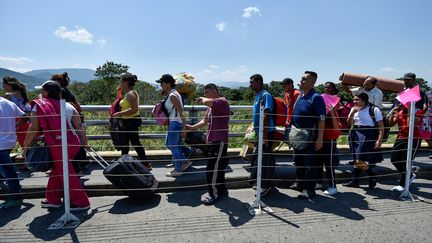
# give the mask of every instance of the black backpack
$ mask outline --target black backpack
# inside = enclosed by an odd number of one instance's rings
[[[388,121],[385,116],[386,115],[382,114],[383,118],[384,133],[382,142],[386,142],[388,140],[390,129],[390,125],[389,127]],[[375,127],[377,127],[377,123],[375,117],[374,108],[378,106],[372,105],[370,105],[369,114],[373,121],[374,121]]]

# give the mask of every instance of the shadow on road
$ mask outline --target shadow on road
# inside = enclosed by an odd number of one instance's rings
[[[37,217],[28,225],[28,231],[36,238],[40,239],[44,241],[52,241],[60,238],[64,236],[69,234],[72,242],[80,242],[75,233],[75,229],[67,229],[51,230],[47,230],[48,227],[57,220],[64,214],[64,208],[59,209],[49,209],[47,214]],[[97,211],[97,209],[90,211],[90,215],[87,211],[78,212],[74,212],[73,215],[77,217],[82,223],[90,219],[94,216]]]
[[[128,214],[146,210],[156,207],[160,204],[161,198],[162,197],[158,194],[154,194],[149,200],[141,202],[139,201],[135,201],[127,197],[117,200],[109,211],[109,213],[114,214]]]
[[[248,213],[246,209],[245,205],[246,204],[235,198],[232,198],[228,196],[229,197],[224,197],[222,198],[214,204],[214,207],[218,208],[220,211],[228,215],[228,218],[230,223],[233,227],[237,227],[242,225],[246,223],[251,220],[254,216]]]
[[[15,207],[7,209],[0,209],[0,216],[1,214],[0,221],[0,228],[4,226],[10,222],[16,219],[20,218],[20,216],[32,208],[35,205],[28,203],[24,203],[20,206],[22,207]]]
[[[281,208],[289,210],[297,214],[303,213],[306,208],[323,213],[336,215],[353,220],[361,220],[365,217],[354,211],[353,208],[357,208],[367,210],[369,210],[368,204],[364,196],[349,192],[341,193],[336,194],[334,197],[330,197],[318,195],[312,200],[302,200],[297,198],[293,198],[285,194],[278,191],[276,191],[263,198],[263,200],[269,207]],[[278,216],[282,219],[284,217]]]

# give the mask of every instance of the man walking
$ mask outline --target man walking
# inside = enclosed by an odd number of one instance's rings
[[[294,149],[294,161],[296,165],[296,173],[298,182],[297,187],[303,189],[301,194],[298,197],[302,199],[309,199],[315,196],[315,186],[317,179],[317,166],[315,153],[323,147],[323,134],[325,123],[325,104],[322,96],[318,94],[314,88],[314,86],[317,80],[317,73],[310,71],[306,71],[302,77],[300,83],[300,87],[302,93],[295,104],[292,117],[291,125],[301,129],[305,129],[309,131],[309,137],[308,141],[311,141],[306,148],[299,150]]]
[[[264,116],[263,139],[263,147],[262,170],[262,186],[261,197],[266,195],[272,190],[272,183],[275,167],[275,163],[274,159],[271,155],[275,130],[274,118],[272,114],[274,105],[274,100],[272,95],[268,91],[263,88],[263,77],[259,74],[255,74],[250,77],[250,87],[256,94],[253,107],[253,123],[255,132],[258,136],[259,130],[259,124],[261,101],[264,108]],[[251,166],[252,166],[250,178],[252,183],[256,186],[257,170],[258,145],[256,142],[251,159]]]
[[[225,182],[225,170],[228,164],[229,159],[227,158],[228,138],[228,127],[230,112],[229,104],[225,97],[220,97],[217,86],[211,83],[206,85],[204,88],[204,97],[200,97],[196,99],[197,102],[208,106],[208,108],[203,119],[194,125],[186,125],[187,129],[194,130],[201,128],[208,125],[206,140],[207,146],[209,146],[209,150],[208,154],[209,158],[207,163],[206,172],[208,192],[208,196],[205,196],[201,201],[206,205],[212,205],[223,196],[229,194]]]
[[[25,116],[25,113],[16,105],[12,102],[0,96],[0,171],[5,179],[7,183],[9,190],[10,195],[4,203],[0,204],[0,208],[8,208],[20,206],[22,202],[21,196],[19,195],[21,188],[15,167],[12,163],[12,161],[10,157],[10,153],[16,143],[16,117]]]

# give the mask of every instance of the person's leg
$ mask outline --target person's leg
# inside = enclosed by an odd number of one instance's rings
[[[209,145],[209,151],[208,156],[209,158],[207,162],[206,171],[206,177],[208,192],[209,196],[214,198],[215,196],[215,192],[217,192],[217,188],[215,187],[215,183],[213,183],[213,178],[215,178],[215,176],[216,172],[214,171],[216,166],[217,158],[216,159],[218,150],[217,145],[218,144],[213,144]]]
[[[318,164],[316,160],[314,148],[314,144],[312,144],[308,146],[308,147],[304,152],[304,160],[303,158],[305,169],[305,179],[304,186],[305,184],[305,189],[309,191],[315,191],[315,187],[317,180],[317,170]]]
[[[305,176],[306,172],[305,171],[304,156],[303,156],[304,150],[294,150],[294,159],[296,170],[296,179],[297,177],[296,187],[298,187],[294,189],[303,190],[305,186],[305,181],[306,177]]]
[[[263,145],[263,150],[262,171],[262,188],[264,189],[268,188],[272,186],[272,181],[274,178],[275,165],[275,161],[272,154],[272,149],[274,136],[274,132],[269,132],[268,135],[267,139],[269,140],[267,144],[268,145]]]
[[[179,142],[181,139],[182,124],[178,122],[170,122],[166,138],[165,143],[167,147],[172,153],[172,157],[174,166],[176,171],[179,172],[181,171],[182,163],[184,160],[184,156],[182,152],[181,145]]]
[[[0,150],[0,165],[2,172],[3,175],[8,186],[10,195],[9,198],[11,200],[17,200],[21,199],[21,196],[19,195],[21,188],[15,167],[12,163],[12,161],[10,157],[10,154],[11,150]]]
[[[60,161],[52,163],[52,171],[48,183],[46,194],[47,198],[47,202],[50,204],[59,205],[63,202],[60,201],[64,194],[63,190],[64,190],[63,164],[59,156],[52,156],[54,161]],[[68,163],[69,176],[70,202],[71,206],[78,207],[86,207],[90,205],[88,197],[83,188],[80,181],[79,177],[75,175],[75,171],[70,160]],[[68,155],[72,157],[72,154]]]
[[[121,138],[119,142],[121,147],[121,154],[124,155],[125,155],[129,153],[129,143],[131,134],[129,132],[130,128],[128,119],[120,119],[122,120],[122,124],[120,138]]]
[[[141,119],[137,120],[135,120],[131,121],[130,126],[128,129],[129,131],[129,140],[131,144],[136,152],[141,163],[146,167],[150,165],[150,164],[147,160],[145,150],[140,141],[139,136],[139,128],[141,121]]]

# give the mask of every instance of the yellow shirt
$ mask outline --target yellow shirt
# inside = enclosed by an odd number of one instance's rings
[[[120,101],[121,111],[127,110],[127,109],[131,108],[131,106],[129,102],[126,98],[126,96]],[[138,111],[132,114],[124,116],[121,117],[126,119],[134,117],[139,116],[139,109]],[[137,97],[137,102],[139,105],[139,96],[137,92],[135,90],[134,92]]]

